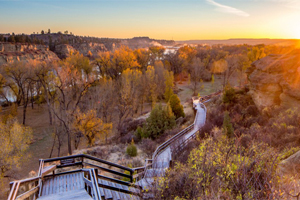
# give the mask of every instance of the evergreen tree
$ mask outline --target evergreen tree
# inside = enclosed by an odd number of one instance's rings
[[[230,115],[229,117],[229,113],[227,110],[224,114],[223,127],[223,129],[228,138],[233,137],[234,135],[234,130],[232,125]]]
[[[161,104],[157,104],[151,112],[149,117],[148,117],[146,121],[147,123],[145,127],[143,128],[145,129],[144,133],[144,137],[151,137],[152,139],[156,138],[167,130],[172,128],[176,123],[175,121],[175,117],[173,113],[169,104],[163,107]]]
[[[185,114],[183,110],[183,106],[181,104],[180,100],[176,94],[174,94],[170,97],[169,104],[170,102],[170,106],[177,120],[180,117],[185,117]]]

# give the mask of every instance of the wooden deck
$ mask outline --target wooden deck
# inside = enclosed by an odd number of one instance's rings
[[[73,173],[64,175],[56,176],[52,177],[54,178],[49,178],[44,181],[43,186],[42,192],[41,196],[46,196],[48,195],[62,193],[67,192],[84,189],[83,172],[77,172],[79,173]]]
[[[40,197],[38,200],[92,200],[92,197],[87,193],[85,189],[82,189],[78,190],[74,190],[66,192],[61,192],[54,194],[52,194]]]

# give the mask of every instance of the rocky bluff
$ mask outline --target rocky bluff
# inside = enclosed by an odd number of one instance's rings
[[[300,50],[294,50],[293,52],[283,55],[270,55],[266,57],[256,61],[246,71],[250,85],[250,93],[257,107],[261,110],[266,107],[277,105],[285,107],[300,107]]]
[[[0,43],[0,66],[5,64],[8,63],[19,61],[27,61],[31,60],[46,61],[56,60],[59,59],[56,54],[51,51],[49,51],[48,47],[44,45],[19,44],[17,42],[16,44],[8,43]]]

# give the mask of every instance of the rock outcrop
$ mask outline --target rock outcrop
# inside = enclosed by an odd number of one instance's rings
[[[58,56],[58,57],[63,59],[64,58],[68,57],[70,54],[70,53],[79,52],[79,53],[85,55],[83,56],[88,56],[89,52],[90,52],[95,56],[100,52],[107,51],[107,49],[104,44],[94,43],[80,43],[76,44],[68,45],[70,44],[64,44],[56,45],[55,48],[55,52]]]
[[[282,175],[286,175],[293,176],[298,175],[299,177],[300,163],[300,151],[298,151],[284,160],[281,161],[278,166],[278,172]]]
[[[20,61],[27,61],[31,60],[46,61],[58,60],[59,59],[56,55],[56,54],[51,51],[49,51],[48,47],[44,45],[40,45],[20,44],[4,43],[0,43],[0,66],[8,63]]]
[[[257,107],[261,110],[265,107],[273,106],[276,105],[286,107],[300,107],[300,50],[296,50],[286,55],[270,55],[266,57],[252,63],[251,67],[247,69],[246,73],[247,73],[250,84],[250,93]]]

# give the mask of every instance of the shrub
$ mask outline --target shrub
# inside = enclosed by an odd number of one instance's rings
[[[180,164],[177,165],[167,173],[167,176],[159,182],[160,189],[157,193],[156,199],[173,199],[176,197],[187,199],[276,199],[280,198],[281,193],[276,193],[280,188],[278,177],[275,172],[278,161],[278,155],[275,150],[261,143],[251,143],[247,149],[224,136],[217,139],[210,138],[202,142],[199,147],[193,150],[186,165]]]
[[[148,157],[152,157],[152,155],[156,149],[157,143],[154,141],[148,138],[144,138],[146,139],[142,139],[141,144],[140,146],[144,153],[146,153]]]
[[[126,151],[127,155],[131,156],[129,157],[133,157],[137,156],[137,149],[135,145],[133,139],[131,143],[127,148]]]
[[[223,103],[227,103],[230,104],[235,102],[236,97],[235,90],[232,88],[225,88],[225,90],[223,96]]]

